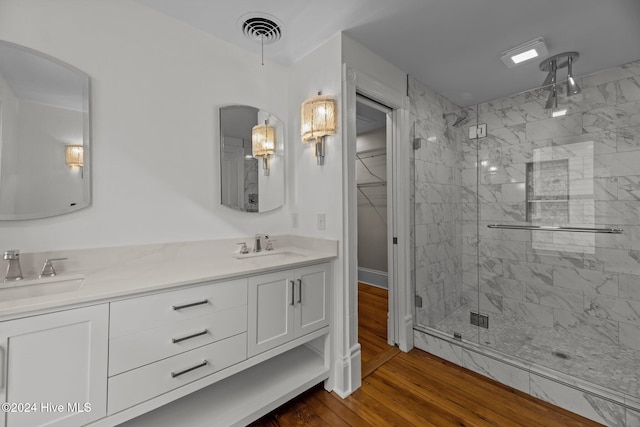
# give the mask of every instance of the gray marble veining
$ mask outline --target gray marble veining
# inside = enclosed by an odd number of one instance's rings
[[[600,422],[612,427],[626,427],[626,416],[624,408],[609,401],[599,397],[586,393],[580,391],[536,375],[530,375],[530,394],[551,403],[561,406],[578,413],[584,414],[589,418]]]
[[[640,125],[630,126],[631,127],[622,128],[617,130],[616,139],[616,145],[617,151],[621,152],[630,151],[635,151],[640,149]]]
[[[617,99],[619,103],[625,103],[640,100],[640,76],[636,76],[625,79],[618,80],[615,84],[616,88]]]
[[[503,353],[537,365],[547,367],[557,371],[630,396],[640,396],[640,349],[603,344],[602,338],[578,334],[563,326],[549,327],[529,322],[519,318],[494,312],[490,313],[490,329],[483,329],[469,324],[469,311],[478,309],[474,305],[463,307],[434,326],[436,329],[452,336],[454,332],[462,333],[463,338],[476,342]],[[581,320],[561,320],[564,325]],[[564,354],[567,358],[560,357],[556,354]],[[564,311],[556,310],[563,315]]]
[[[539,89],[483,103],[468,111],[471,121],[461,129],[447,128],[441,117],[442,112],[456,111],[457,106],[410,78],[411,117],[416,123],[416,134],[432,140],[415,153],[416,234],[415,263],[422,271],[415,274],[426,302],[416,313],[417,323],[442,329],[479,337],[480,343],[615,390],[640,398],[640,168],[640,61],[581,78],[582,93],[570,98],[560,95],[559,104],[569,110],[566,116],[554,119],[543,107],[549,92]],[[528,218],[537,224],[594,227],[623,227],[623,234],[592,234],[489,229],[486,225],[497,223],[525,224]],[[612,407],[579,394],[571,397],[602,422],[618,425],[626,419]],[[480,330],[469,325],[469,306],[452,313],[462,301],[492,316],[490,330]],[[488,137],[469,141],[466,135],[468,126],[474,124],[477,110],[479,123],[487,123]],[[485,371],[482,358],[476,363],[470,355],[467,362],[475,371]],[[535,387],[551,399],[557,398],[537,381]],[[627,414],[626,422],[640,423],[635,416]],[[569,354],[569,359],[561,359],[553,352]],[[451,274],[449,264],[457,266]]]

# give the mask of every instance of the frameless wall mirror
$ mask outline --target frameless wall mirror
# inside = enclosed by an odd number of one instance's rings
[[[247,212],[266,212],[282,206],[284,202],[284,124],[272,114],[254,107],[241,105],[220,107],[220,138],[221,204],[231,208]]]
[[[72,212],[89,206],[91,199],[89,140],[90,134],[90,77],[83,72],[48,55],[5,41],[0,42],[0,220],[11,220],[43,218]]]

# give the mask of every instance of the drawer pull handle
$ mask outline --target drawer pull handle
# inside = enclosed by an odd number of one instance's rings
[[[298,300],[297,302],[300,303],[302,303],[302,281],[301,279],[297,279],[299,289]]]
[[[204,300],[196,302],[180,305],[175,306],[177,305],[172,306],[173,310],[177,310],[176,311],[201,305],[208,304],[209,300],[208,299],[204,299]]]
[[[207,334],[209,331],[205,329],[201,331],[190,335],[178,338],[172,338],[172,343],[179,343],[183,341],[198,337]]]
[[[192,371],[206,366],[208,365],[208,363],[205,359],[203,362],[197,365],[178,372],[171,372],[171,378],[175,378]]]
[[[293,280],[290,281],[291,289],[291,301],[290,305],[293,306],[295,305],[295,284]]]

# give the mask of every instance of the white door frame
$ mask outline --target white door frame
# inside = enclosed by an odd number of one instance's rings
[[[393,245],[393,262],[389,264],[390,284],[389,296],[392,315],[389,320],[394,335],[389,337],[389,341],[398,345],[402,351],[409,351],[413,346],[413,299],[410,280],[410,157],[411,143],[409,135],[409,97],[385,85],[364,73],[343,64],[343,148],[343,218],[344,222],[343,237],[343,246],[345,250],[343,276],[345,291],[342,296],[348,300],[343,302],[348,314],[343,324],[344,342],[351,350],[351,358],[357,368],[352,370],[350,379],[351,391],[357,389],[361,383],[360,360],[360,347],[357,341],[357,329],[358,325],[357,304],[357,189],[355,173],[356,151],[356,93],[359,93],[392,109],[390,124],[391,148],[388,152],[391,173],[388,177],[388,187],[393,195],[392,205],[389,211],[388,223],[391,239],[397,236],[397,244]]]
[[[386,173],[387,181],[386,202],[387,200],[387,231],[386,235],[387,257],[388,295],[387,328],[387,340],[389,345],[395,345],[398,334],[397,328],[398,322],[396,322],[394,317],[395,309],[395,276],[397,252],[393,243],[393,238],[396,237],[394,223],[394,205],[395,195],[393,185],[393,172],[394,168],[393,161],[394,140],[393,125],[395,123],[394,110],[384,105],[365,96],[360,91],[356,91],[356,103],[361,103],[377,110],[385,114],[386,121],[385,126]]]

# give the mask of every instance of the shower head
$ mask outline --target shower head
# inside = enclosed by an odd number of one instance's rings
[[[457,120],[451,125],[454,127],[459,127],[467,123],[468,122],[468,118],[465,114],[465,116],[461,116],[457,118]]]
[[[463,113],[459,115],[456,113],[453,112],[449,113],[443,114],[443,119],[444,117],[445,121],[448,116],[455,116],[455,119],[451,126],[456,127],[456,128],[461,126],[467,123],[469,119],[467,115]]]

